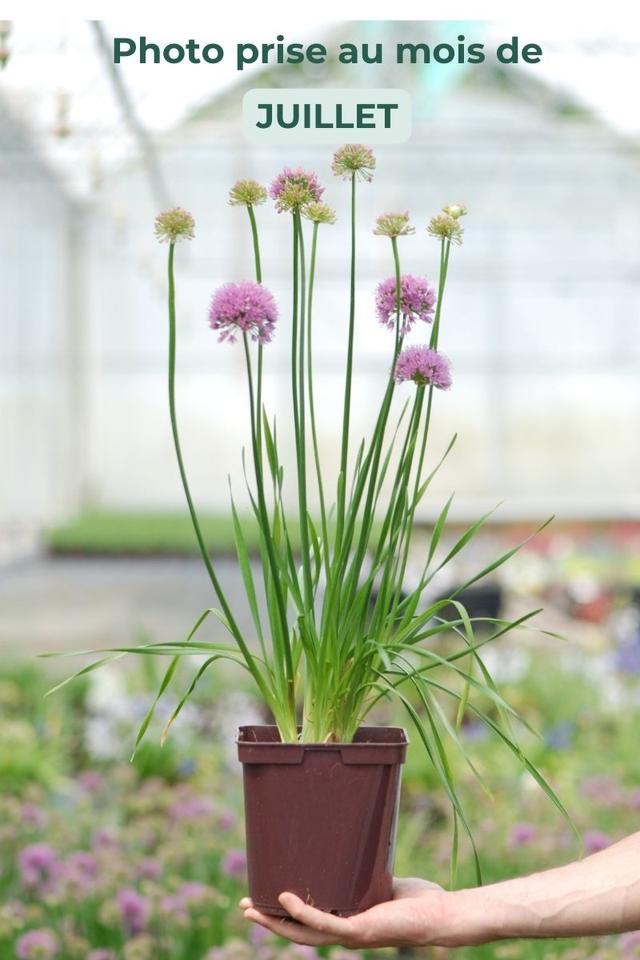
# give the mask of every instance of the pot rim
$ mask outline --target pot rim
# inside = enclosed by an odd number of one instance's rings
[[[379,750],[383,748],[405,748],[410,742],[404,727],[383,725],[373,726],[364,725],[358,728],[356,735],[368,736],[372,739],[360,739],[347,742],[285,742],[280,740],[277,726],[273,724],[249,724],[238,727],[236,742],[239,747],[257,747],[282,751],[321,750],[359,751]],[[387,737],[379,735],[387,733]]]

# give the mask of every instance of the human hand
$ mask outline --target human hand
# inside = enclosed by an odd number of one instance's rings
[[[292,893],[283,893],[278,899],[293,919],[287,919],[266,915],[254,908],[250,898],[243,898],[239,903],[246,919],[296,943],[313,946],[338,944],[350,949],[431,945],[440,942],[439,935],[446,927],[447,895],[437,884],[415,878],[394,880],[392,900],[375,906],[361,913],[348,918],[341,918],[314,908]]]

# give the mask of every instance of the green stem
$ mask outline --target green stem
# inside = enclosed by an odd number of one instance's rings
[[[260,457],[260,462],[262,463],[262,395],[263,373],[263,344],[259,342],[258,351],[256,401],[257,446]],[[253,206],[249,204],[247,210],[250,222],[254,255],[256,281],[261,284],[262,282],[262,272],[260,246],[256,219]]]
[[[306,413],[305,368],[306,332],[305,314],[306,304],[306,269],[304,240],[300,212],[295,212],[294,216],[297,221],[297,241],[299,245],[300,285],[299,310],[300,314],[298,328],[299,337],[298,350],[298,385],[299,399],[298,412],[299,424],[298,463],[298,486],[303,576],[304,582],[305,600],[309,617],[312,623],[315,615],[313,590],[310,563],[310,553],[306,466]]]
[[[405,529],[405,541],[403,545],[403,557],[398,579],[396,592],[393,605],[394,613],[399,602],[404,578],[408,561],[412,530],[418,501],[418,492],[420,488],[432,413],[434,387],[430,386],[428,394],[428,400],[423,433],[415,478],[413,495]],[[450,241],[443,238],[440,253],[440,264],[437,301],[430,344],[430,348],[437,349],[439,335],[441,314],[448,269],[448,265],[451,245]]]
[[[286,671],[287,694],[290,707],[295,711],[295,674],[290,643],[286,607],[280,579],[280,573],[275,553],[264,491],[263,474],[257,444],[257,437],[252,368],[248,337],[246,330],[243,334],[243,341],[247,372],[250,406],[251,428],[258,506],[264,541],[273,580],[276,599],[281,626],[284,658]]]
[[[248,205],[247,208],[251,227],[255,264],[256,280],[258,283],[262,283],[262,277],[261,260],[259,240],[255,215],[252,205]]]
[[[309,400],[309,409],[313,450],[319,496],[323,544],[323,553],[327,577],[329,576],[329,540],[326,507],[320,462],[314,399],[313,376],[312,308],[316,265],[317,241],[319,224],[314,222],[313,227],[309,279],[307,315],[307,376]]]
[[[212,564],[206,545],[192,497],[182,454],[177,419],[175,392],[176,346],[176,316],[174,266],[174,254],[175,244],[171,243],[169,248],[168,263],[169,358],[168,363],[168,387],[170,418],[174,445],[180,476],[192,523],[203,562],[231,632],[255,677],[253,657],[244,640],[224,594]],[[263,686],[259,683],[260,690],[265,693]]]
[[[353,359],[355,320],[356,245],[356,175],[354,171],[351,178],[351,247],[350,270],[350,297],[348,341],[343,416],[340,469],[341,481],[338,497],[337,540],[336,549],[338,548],[344,523],[346,481],[347,473],[351,406]]]

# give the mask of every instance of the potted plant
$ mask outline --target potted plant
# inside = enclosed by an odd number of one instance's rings
[[[377,702],[394,698],[406,711],[452,806],[455,869],[459,828],[468,834],[479,874],[478,852],[449,765],[447,739],[466,751],[457,734],[466,713],[482,721],[511,750],[564,814],[564,808],[540,773],[522,753],[509,725],[516,712],[502,699],[481,656],[483,646],[526,624],[533,612],[515,621],[469,616],[458,595],[505,562],[519,548],[509,549],[443,599],[424,601],[430,582],[480,530],[490,514],[473,523],[448,549],[441,548],[451,497],[432,526],[419,581],[407,591],[405,580],[416,510],[453,443],[434,461],[427,444],[437,394],[451,387],[450,363],[439,350],[446,282],[453,249],[462,242],[464,206],[451,203],[429,221],[427,232],[439,245],[437,285],[401,271],[400,240],[415,232],[407,212],[379,215],[373,232],[389,241],[391,273],[376,289],[376,312],[389,334],[389,364],[376,403],[373,431],[355,448],[351,434],[352,386],[354,366],[357,188],[373,179],[376,159],[366,145],[347,145],[336,151],[331,170],[350,186],[350,287],[338,476],[329,477],[320,459],[314,386],[313,325],[319,236],[336,220],[314,172],[286,168],[267,189],[253,180],[241,180],[230,189],[229,203],[246,209],[253,243],[255,279],[225,285],[212,296],[209,325],[244,355],[252,462],[243,464],[253,519],[259,529],[260,583],[253,570],[241,516],[231,500],[236,552],[255,632],[251,640],[243,634],[219,580],[200,525],[180,445],[175,390],[176,336],[175,254],[178,242],[194,237],[194,218],[179,207],[157,216],[157,239],[168,242],[169,410],[178,467],[197,542],[218,606],[202,613],[184,641],[110,649],[80,674],[124,653],[171,657],[156,697],[138,732],[139,745],[182,657],[204,657],[166,726],[164,737],[208,668],[225,659],[247,671],[274,723],[240,728],[237,748],[244,772],[250,895],[261,911],[282,914],[277,895],[288,889],[322,909],[348,915],[390,898],[400,772],[407,744],[403,729],[364,725]],[[285,335],[274,299],[264,284],[256,210],[269,196],[291,225],[292,299],[291,326]],[[275,334],[290,336],[291,424],[275,423],[263,402],[263,376],[269,343]],[[278,451],[283,429],[292,429],[296,455],[295,477],[285,477]],[[209,615],[217,616],[230,636],[228,644],[204,642],[197,632]],[[290,483],[295,491],[296,518],[285,508]],[[458,641],[453,650],[441,644],[446,637]]]

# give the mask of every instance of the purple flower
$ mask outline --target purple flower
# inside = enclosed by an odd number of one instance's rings
[[[260,284],[252,281],[238,283],[228,283],[217,290],[212,299],[209,311],[209,324],[212,329],[220,331],[219,341],[235,342],[238,332],[249,333],[254,341],[267,344],[272,338],[278,314],[276,303],[270,292]]]
[[[245,873],[247,864],[245,852],[241,850],[230,850],[225,855],[222,862],[222,871],[227,876],[237,878],[242,878]]]
[[[611,845],[612,841],[610,837],[604,833],[598,830],[590,830],[585,833],[584,838],[585,853],[592,854],[605,849]]]
[[[101,948],[90,951],[85,960],[116,960],[116,954],[112,950],[105,948]]]
[[[53,932],[47,929],[38,929],[36,930],[31,930],[19,937],[16,943],[16,957],[20,960],[51,960],[58,954],[58,942]]]
[[[294,169],[286,168],[273,180],[269,190],[270,196],[275,202],[277,212],[298,211],[307,204],[321,199],[324,189],[319,184],[317,176],[314,172],[298,168]]]
[[[152,880],[157,880],[161,877],[163,869],[162,863],[158,860],[154,858],[149,857],[141,860],[137,866],[137,874],[140,878]]]
[[[210,818],[214,811],[214,806],[211,800],[207,797],[195,795],[182,795],[169,807],[169,814],[174,820],[195,821]]]
[[[42,829],[46,825],[47,817],[45,812],[40,808],[34,804],[30,803],[24,803],[21,809],[21,818],[22,824],[28,827],[32,827],[38,829]]]
[[[184,909],[204,902],[213,898],[215,892],[212,888],[202,883],[195,881],[190,881],[183,884],[176,892],[176,900]]]
[[[25,847],[20,853],[18,859],[22,882],[26,887],[36,887],[50,878],[57,863],[57,856],[52,847],[46,844],[37,843]]]
[[[400,277],[400,312],[401,324],[400,329],[402,336],[409,332],[416,320],[421,320],[428,324],[432,319],[436,298],[435,290],[422,278],[406,274]],[[395,328],[398,307],[397,300],[396,277],[391,277],[379,283],[376,293],[376,309],[379,321],[391,330]]]
[[[315,947],[309,945],[297,944],[292,944],[281,953],[289,960],[318,960],[319,955]]]
[[[591,801],[593,805],[603,809],[610,809],[623,806],[625,802],[625,795],[623,790],[619,783],[612,777],[603,774],[589,777],[584,780],[581,785],[581,789],[584,795]]]
[[[64,872],[66,879],[75,884],[83,887],[92,883],[96,878],[98,874],[98,863],[95,857],[89,852],[80,850],[73,853],[67,858],[64,864]]]
[[[431,385],[439,389],[447,390],[452,384],[450,369],[450,364],[447,358],[434,349],[424,346],[410,346],[401,352],[396,362],[394,373],[394,377],[397,382],[401,382],[410,380],[421,386]]]
[[[629,952],[633,951],[640,952],[640,931],[632,931],[619,936],[618,943],[623,952]]]
[[[129,935],[133,936],[143,931],[149,918],[150,912],[150,905],[148,901],[132,888],[122,888],[117,895],[117,903],[123,923]]]
[[[91,844],[94,849],[108,849],[117,846],[117,838],[114,832],[106,828],[99,828],[93,833]]]
[[[218,819],[217,824],[220,829],[224,831],[228,831],[234,829],[237,823],[237,816],[231,811],[224,811]]]
[[[535,840],[537,835],[536,827],[532,824],[524,822],[513,826],[510,832],[509,839],[509,846],[513,848],[525,846],[529,844]]]
[[[251,929],[249,933],[249,939],[253,946],[260,948],[271,935],[270,931],[263,927],[257,924],[251,924]]]
[[[104,778],[100,772],[88,770],[81,773],[78,777],[78,782],[83,789],[90,793],[97,793],[104,787]]]

